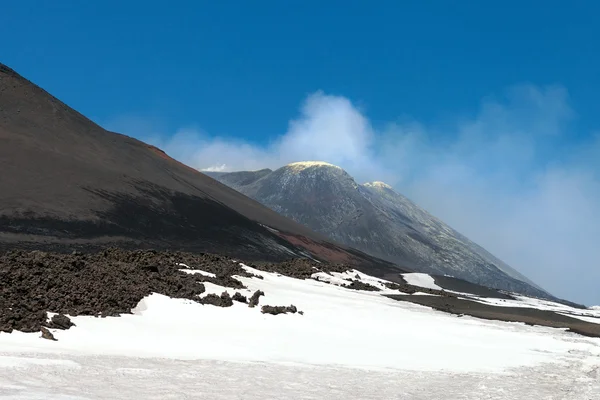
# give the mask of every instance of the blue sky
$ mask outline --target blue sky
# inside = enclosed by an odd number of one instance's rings
[[[404,114],[425,122],[457,114],[472,114],[482,97],[519,83],[550,84],[558,83],[567,87],[584,126],[597,126],[600,118],[595,99],[600,80],[599,26],[596,19],[600,7],[586,1],[524,1],[411,1],[266,1],[221,1],[141,2],[17,1],[5,3],[0,18],[2,60],[96,120],[105,121],[124,113],[154,117],[168,130],[199,122],[207,132],[261,139],[280,134],[298,107],[300,99],[317,90],[346,96],[366,108],[374,123],[388,122]]]
[[[384,180],[555,294],[590,303],[600,303],[597,284],[600,279],[600,229],[592,222],[600,219],[600,139],[600,102],[596,99],[600,81],[600,6],[591,1],[411,1],[303,1],[206,1],[156,2],[13,1],[3,5],[0,17],[0,60],[103,126],[158,144],[174,156],[196,167],[228,170],[279,166],[287,162],[317,157],[343,166],[359,180]]]

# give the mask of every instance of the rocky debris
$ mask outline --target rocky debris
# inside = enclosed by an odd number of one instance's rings
[[[54,336],[47,328],[43,327],[40,328],[41,334],[41,338],[54,341],[58,341],[57,340]]]
[[[233,301],[229,293],[225,291],[220,296],[215,294],[209,294],[201,298],[198,302],[205,305],[212,305],[220,307],[230,307],[233,305]]]
[[[259,290],[258,290],[254,292],[249,301],[249,307],[254,307],[258,305],[260,296],[264,296],[265,294],[263,291]]]
[[[350,284],[349,285],[345,285],[344,287],[355,290],[374,291],[378,291],[382,290],[378,288],[377,287],[367,283],[357,280],[352,280]]]
[[[204,285],[195,281],[193,276],[180,272],[175,261],[178,257],[173,253],[161,253],[154,251],[128,251],[117,249],[109,249],[93,254],[60,254],[35,251],[10,251],[0,256],[0,282],[2,282],[2,294],[0,298],[0,331],[10,332],[14,329],[26,332],[37,332],[47,321],[47,311],[74,316],[80,315],[111,316],[128,313],[145,297],[153,293],[158,293],[174,298],[182,298],[196,300],[205,290]],[[65,320],[60,317],[57,323],[64,324]]]
[[[147,250],[128,250],[116,248],[108,248],[95,253],[75,251],[63,253],[17,250],[0,253],[0,332],[11,332],[15,330],[26,332],[39,332],[43,326],[58,329],[67,329],[74,325],[66,315],[73,317],[83,315],[107,317],[130,313],[143,298],[153,293],[157,293],[173,298],[181,298],[228,308],[235,301],[246,302],[251,307],[256,307],[264,293],[258,289],[249,299],[239,294],[232,298],[229,294],[200,296],[206,291],[203,282],[208,282],[231,289],[241,289],[245,287],[236,277],[263,278],[258,275],[247,272],[238,262],[233,262],[230,258],[213,254]],[[344,272],[352,269],[348,266],[326,264],[307,259],[296,259],[279,263],[260,263],[254,268],[302,279],[309,278],[316,272]],[[180,271],[185,268],[181,265],[215,274],[215,278],[197,274],[190,274]],[[47,312],[58,313],[49,321]]]
[[[247,297],[236,291],[232,297],[232,300],[237,301],[243,303],[247,303],[248,301]]]
[[[300,279],[310,279],[313,274],[319,272],[338,272],[342,273],[352,269],[352,267],[342,264],[325,264],[315,261],[307,259],[294,259],[278,263],[257,263],[249,266],[253,268],[268,272],[277,273],[290,277]]]
[[[50,322],[48,325],[48,327],[56,329],[61,329],[66,330],[75,325],[68,317],[62,314],[57,314],[52,317]]]
[[[11,333],[14,329],[26,332],[34,332],[39,331],[41,327],[47,320],[47,312],[43,310],[31,307],[31,302],[25,298],[16,300],[18,302],[10,302],[9,299],[4,297],[8,290],[4,290],[0,299],[0,332],[4,332]],[[6,283],[2,282],[3,287]]]
[[[295,313],[299,311],[297,310],[296,306],[292,305],[288,306],[274,306],[266,305],[262,306],[261,311],[264,314],[268,314],[275,315],[289,313],[295,314]]]
[[[304,312],[302,311],[298,311],[299,316],[300,315],[304,315]]]

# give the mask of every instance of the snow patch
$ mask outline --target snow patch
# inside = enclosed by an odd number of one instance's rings
[[[201,270],[195,270],[185,269],[181,269],[178,271],[184,272],[191,275],[195,274],[199,274],[205,276],[213,278],[214,278],[217,276],[213,273],[208,272]]]
[[[327,273],[323,272],[319,272],[312,274],[311,278],[316,278],[321,281],[340,286],[345,286],[350,285],[352,280],[357,280],[375,287],[379,289],[381,294],[406,294],[397,290],[391,290],[384,284],[393,282],[391,282],[365,274],[357,270],[350,270],[342,273],[336,272]]]
[[[434,278],[427,274],[421,273],[406,273],[402,275],[403,277],[408,284],[424,288],[436,290],[442,290],[444,289],[435,284]]]

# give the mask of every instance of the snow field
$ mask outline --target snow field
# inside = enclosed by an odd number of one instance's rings
[[[65,331],[53,330],[58,342],[42,340],[39,333],[0,333],[0,398],[39,399],[51,397],[59,399],[192,398],[233,398],[258,399],[281,393],[287,398],[426,399],[450,398],[473,399],[533,398],[586,399],[600,387],[600,339],[590,339],[556,329],[454,316],[410,303],[391,300],[377,292],[357,291],[314,280],[300,280],[243,266],[247,271],[265,277],[261,279],[235,276],[249,289],[235,290],[205,282],[206,293],[239,292],[247,296],[260,289],[266,294],[255,309],[236,301],[232,307],[222,308],[154,294],[143,299],[131,314],[115,318],[73,317],[74,327]],[[294,305],[306,314],[266,315],[260,312],[260,305]],[[357,270],[342,274],[317,275],[335,284],[348,283],[345,278],[355,279]],[[382,280],[359,273],[361,281],[383,287]],[[412,276],[416,282],[432,287],[428,278]],[[188,273],[207,273],[191,269]]]
[[[311,365],[331,365],[368,369],[391,369],[423,371],[482,372],[502,372],[509,368],[534,365],[546,362],[559,362],[568,357],[570,351],[586,351],[600,353],[598,341],[580,340],[578,336],[555,329],[481,320],[468,317],[459,318],[420,306],[388,299],[375,292],[356,291],[312,280],[300,280],[244,267],[250,272],[262,275],[264,279],[238,277],[249,289],[239,291],[248,296],[259,288],[267,294],[259,300],[261,305],[294,305],[306,314],[265,315],[260,312],[260,307],[250,308],[240,302],[229,308],[221,308],[155,294],[147,297],[133,310],[134,314],[114,318],[74,317],[77,326],[66,331],[54,331],[59,342],[40,340],[38,333],[0,334],[0,348],[18,351],[36,351],[60,353],[118,355],[180,359],[205,359],[235,361],[281,362]],[[226,290],[233,294],[234,290],[206,283],[207,293],[219,294]]]

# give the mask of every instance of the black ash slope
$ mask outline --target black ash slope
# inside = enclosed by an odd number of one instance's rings
[[[318,259],[343,262],[389,272],[397,269],[393,265],[331,241],[303,226],[280,215],[207,176],[174,160],[160,150],[130,137],[107,131],[0,63],[0,249],[22,248],[69,251],[75,247],[84,250],[96,250],[111,246],[212,252],[255,260],[282,260],[309,254]]]

